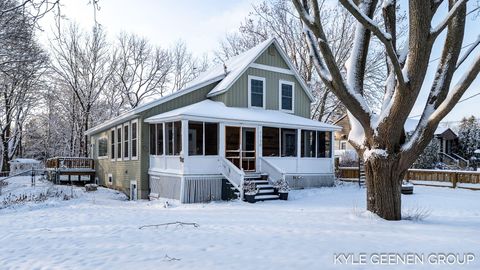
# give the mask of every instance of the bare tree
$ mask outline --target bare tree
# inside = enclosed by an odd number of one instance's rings
[[[227,35],[220,45],[220,50],[216,52],[217,58],[223,61],[253,47],[269,37],[276,37],[283,49],[287,54],[304,80],[308,82],[316,101],[312,105],[312,118],[322,121],[333,121],[345,113],[342,103],[336,97],[321,81],[319,77],[314,71],[313,59],[309,55],[309,48],[306,41],[301,20],[296,13],[291,1],[285,0],[272,0],[253,6],[253,10],[240,26],[238,32]],[[328,23],[325,27],[326,35],[331,41],[332,51],[338,66],[344,66],[348,58],[353,42],[354,20],[347,11],[336,6],[325,6],[321,10],[322,15]],[[369,54],[366,83],[367,87],[366,93],[367,101],[372,107],[378,107],[381,101],[382,94],[378,87],[386,80],[386,69],[382,51],[376,50]]]
[[[158,47],[156,48],[152,47],[145,38],[141,38],[133,34],[121,33],[118,39],[118,49],[116,73],[115,79],[118,81],[118,85],[123,97],[129,108],[135,108],[145,99],[157,95],[162,96],[166,90],[169,79],[169,74],[172,69],[172,62],[168,51]]]
[[[178,41],[171,50],[171,55],[173,63],[173,77],[172,90],[175,91],[182,89],[187,83],[191,81],[208,68],[208,60],[206,56],[200,59],[193,56],[192,52],[189,52],[185,43],[181,41]]]
[[[34,103],[41,76],[45,69],[47,60],[46,55],[37,43],[34,33],[35,22],[35,18],[28,13],[18,7],[18,3],[14,1],[0,1],[0,9],[3,15],[0,18],[0,143],[1,141],[0,149],[2,153],[0,159],[0,163],[2,170],[9,171],[9,162],[20,149],[23,125],[29,114]]]
[[[397,42],[396,21],[398,10],[396,0],[383,1],[382,10],[383,28],[372,20],[379,1],[374,0],[368,1],[339,0],[342,6],[356,19],[354,41],[345,75],[335,60],[330,42],[324,30],[325,23],[317,0],[292,0],[303,22],[308,45],[318,74],[323,82],[347,108],[352,129],[348,139],[365,161],[367,181],[367,209],[388,220],[401,220],[401,182],[407,170],[430,142],[439,123],[453,108],[480,72],[480,54],[472,58],[472,62],[455,85],[451,85],[453,75],[463,62],[458,60],[471,57],[472,50],[461,56],[461,49],[463,44],[468,0],[448,0],[448,14],[436,25],[432,21],[443,1],[410,0],[408,6],[409,17],[407,42],[405,47],[399,50]],[[388,63],[388,74],[383,101],[380,113],[375,114],[367,104],[364,94],[365,87],[364,82],[368,55],[371,49],[372,36],[379,40],[386,54]],[[422,116],[412,136],[407,140],[402,128],[416,102],[425,79],[432,48],[439,36],[443,31],[447,31],[442,53]]]
[[[77,110],[80,112],[80,118],[75,120],[80,122],[78,133],[81,138],[80,155],[88,156],[88,138],[83,134],[90,126],[92,121],[91,116],[95,106],[98,102],[101,94],[108,85],[112,78],[114,71],[114,67],[112,57],[109,50],[109,45],[106,40],[105,34],[100,26],[95,26],[90,34],[86,34],[79,30],[77,26],[72,24],[51,42],[52,54],[52,68],[63,88],[67,89],[74,95],[70,97],[71,104],[78,104]]]

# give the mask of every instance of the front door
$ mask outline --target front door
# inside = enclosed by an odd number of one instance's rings
[[[246,172],[256,172],[256,129],[249,127],[244,127],[226,126],[225,133],[225,157],[236,166]]]

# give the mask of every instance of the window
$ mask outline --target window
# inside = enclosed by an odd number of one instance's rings
[[[111,129],[110,134],[111,141],[110,142],[110,149],[111,147],[110,152],[111,150],[110,155],[111,159],[114,160],[115,158],[115,129]]]
[[[174,155],[180,155],[180,154],[182,150],[182,137],[181,122],[179,121],[175,122],[174,123]]]
[[[248,84],[249,100],[249,106],[252,107],[259,107],[264,108],[265,106],[265,78],[252,76],[248,76],[248,80],[249,80]]]
[[[132,159],[136,159],[138,156],[137,151],[138,153],[137,147],[138,149],[138,136],[137,123],[136,121],[131,123],[131,155]]]
[[[218,124],[216,123],[205,123],[205,155],[218,155]]]
[[[166,146],[165,153],[167,155],[179,155],[182,149],[182,143],[181,136],[182,138],[181,129],[181,124],[180,120],[175,122],[171,122],[165,123],[165,143],[166,141],[165,148]]]
[[[163,148],[164,150],[163,143],[163,123],[159,123],[161,124],[150,124],[150,155],[163,155]]]
[[[307,130],[302,130],[301,139],[301,157],[316,157],[316,133],[315,131]]]
[[[322,158],[331,158],[331,132],[319,131],[317,133],[318,138],[317,141],[317,157]]]
[[[262,144],[263,146],[262,151],[262,155],[265,157],[276,157],[280,156],[280,128],[264,127],[262,129]]]
[[[150,155],[156,155],[156,126],[158,125],[152,124],[149,125],[150,147]]]
[[[124,159],[128,159],[129,157],[129,125],[127,124],[125,124],[123,128],[124,130],[123,139],[124,137],[124,148],[123,146],[124,153],[123,155]]]
[[[158,155],[162,155],[164,154],[163,137],[163,123],[161,123],[156,125],[156,135],[153,137],[156,138],[156,150],[155,154]]]
[[[282,157],[293,157],[297,156],[297,130],[293,129],[281,129],[281,153]]]
[[[97,153],[99,158],[102,157],[107,157],[108,155],[108,142],[107,138],[100,138],[97,143],[98,151]]]
[[[292,82],[284,81],[280,81],[279,84],[280,91],[279,95],[280,99],[280,109],[284,111],[293,112],[294,104],[294,83]]]
[[[122,146],[122,127],[118,127],[117,130],[117,141],[116,139],[117,145],[117,150],[116,148],[117,155],[117,159],[121,159],[122,157],[122,150],[121,152]]]
[[[347,148],[347,142],[345,141],[341,141],[340,144],[340,150],[346,150]]]
[[[203,155],[203,140],[204,126],[203,122],[195,122],[189,121],[188,127],[188,133],[189,151],[189,155]]]

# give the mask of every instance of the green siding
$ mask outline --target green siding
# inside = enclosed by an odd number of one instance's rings
[[[138,151],[139,160],[112,161],[110,158],[110,147],[111,139],[109,135],[110,129],[91,135],[91,140],[97,148],[97,138],[108,137],[108,158],[104,159],[98,159],[95,155],[95,161],[96,175],[99,179],[101,185],[108,186],[129,194],[130,180],[137,180],[138,197],[144,199],[148,197],[149,191],[148,179],[149,159],[149,124],[142,122],[147,118],[165,112],[193,104],[206,99],[206,95],[213,89],[216,83],[214,83],[166,102],[138,114],[138,136],[139,140]],[[111,173],[113,177],[113,185],[109,186],[106,175]]]
[[[307,94],[304,91],[295,76],[291,75],[253,68],[248,68],[236,82],[232,85],[228,91],[217,96],[212,97],[212,100],[224,102],[227,106],[238,107],[248,107],[248,76],[251,75],[266,78],[266,109],[275,110],[279,110],[279,81],[282,80],[294,82],[295,86],[294,103],[294,114],[300,116],[308,118],[310,117],[310,101]]]
[[[289,69],[289,68],[286,62],[284,61],[276,47],[273,44],[259,56],[255,62],[255,63],[260,64],[277,67],[282,68]]]

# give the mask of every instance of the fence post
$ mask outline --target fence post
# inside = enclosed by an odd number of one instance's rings
[[[453,188],[456,188],[457,187],[458,177],[458,173],[456,172],[455,171],[452,183]]]

